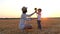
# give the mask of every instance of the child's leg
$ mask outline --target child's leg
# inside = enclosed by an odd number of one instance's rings
[[[39,20],[37,20],[38,28],[41,29],[41,21]]]

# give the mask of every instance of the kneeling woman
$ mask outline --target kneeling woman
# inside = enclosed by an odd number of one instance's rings
[[[22,7],[22,13],[19,25],[19,29],[22,30],[24,30],[26,28],[30,28],[32,26],[30,24],[26,24],[25,21],[30,20],[32,20],[27,18],[28,17],[32,16],[35,12],[29,15],[25,14],[27,13],[27,8],[26,7]]]

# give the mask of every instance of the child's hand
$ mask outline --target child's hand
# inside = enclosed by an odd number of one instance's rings
[[[37,8],[34,8],[36,14],[37,11]]]
[[[37,10],[37,8],[34,8],[34,10]]]

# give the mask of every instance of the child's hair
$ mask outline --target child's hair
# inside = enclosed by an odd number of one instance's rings
[[[22,7],[22,12],[25,13],[27,12],[27,7]]]
[[[37,9],[40,10],[41,13],[42,9],[41,8]]]

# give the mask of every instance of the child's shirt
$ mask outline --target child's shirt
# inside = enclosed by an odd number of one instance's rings
[[[39,19],[37,20],[41,20],[41,13],[38,12],[37,14],[38,14],[37,18]]]

